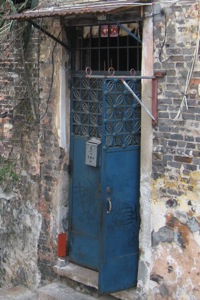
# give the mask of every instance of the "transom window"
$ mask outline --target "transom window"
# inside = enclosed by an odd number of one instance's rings
[[[140,71],[141,67],[141,44],[124,30],[117,25],[109,24],[94,26],[77,27],[73,28],[74,32],[74,41],[72,44],[72,55],[73,53],[72,66],[73,70],[82,71],[80,70],[85,70],[86,67],[90,67],[94,71],[107,71],[111,66],[117,71],[128,71],[133,68],[136,71]],[[141,29],[139,23],[123,24],[128,30],[141,38]]]

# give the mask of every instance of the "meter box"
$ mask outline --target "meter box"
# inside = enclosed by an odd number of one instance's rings
[[[94,138],[90,138],[86,143],[86,151],[85,164],[90,166],[97,167],[99,166],[100,162],[100,148],[101,140],[93,137]]]

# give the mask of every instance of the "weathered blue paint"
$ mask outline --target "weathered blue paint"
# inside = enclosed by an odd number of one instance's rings
[[[139,250],[138,240],[140,219],[139,214],[139,164],[140,159],[139,154],[139,146],[134,148],[132,147],[127,150],[121,149],[117,151],[108,150],[103,154],[104,168],[104,172],[102,190],[106,191],[106,186],[110,186],[111,192],[109,196],[105,191],[102,195],[103,207],[103,221],[101,247],[101,262],[99,282],[99,291],[107,293],[130,288],[136,285],[137,279],[138,260]],[[112,206],[112,210],[108,215],[107,211],[107,205],[106,200],[108,196],[111,198]]]
[[[139,212],[139,199],[140,133],[140,109],[136,101],[119,80],[120,79],[106,79],[81,82],[77,81],[76,87],[72,92],[73,96],[71,128],[71,158],[73,162],[73,169],[71,187],[69,239],[70,245],[69,258],[76,263],[99,271],[99,293],[108,293],[136,286],[139,249],[138,241],[140,221]],[[86,143],[91,136],[101,139],[100,166],[96,167],[85,165],[85,157]],[[139,86],[135,80],[127,80],[128,84],[139,94]]]
[[[100,181],[100,168],[96,168],[85,165],[85,146],[87,139],[86,137],[74,136],[73,139],[73,154],[72,158],[73,162],[73,179],[71,188],[72,198],[70,210],[71,212],[71,218],[69,235],[70,243],[70,260],[87,267],[95,269],[99,268],[99,237],[100,226],[99,228],[100,220],[100,195],[99,191]]]
[[[139,181],[140,159],[140,148],[138,138],[132,141],[128,138],[130,131],[126,130],[126,123],[132,121],[132,128],[133,138],[138,132],[138,120],[139,116],[137,110],[131,112],[130,114],[129,109],[137,107],[134,101],[130,103],[129,95],[119,81],[113,79],[111,85],[110,80],[104,80],[104,97],[103,101],[104,105],[103,147],[102,158],[102,199],[103,211],[101,241],[101,256],[99,280],[99,293],[109,293],[129,288],[136,286],[137,278],[139,251],[139,228],[140,224],[139,205]],[[121,132],[122,145],[107,147],[106,137],[109,135],[106,128],[109,122],[113,123],[114,133],[112,134],[115,139],[117,130],[117,123],[123,122],[123,128]],[[113,99],[113,114],[111,118],[107,118],[107,112],[112,103],[107,99]],[[108,204],[106,200],[111,198],[112,207],[111,212],[107,214]],[[138,93],[135,83],[129,81],[129,83]],[[118,115],[118,108],[122,108],[122,115]],[[120,96],[123,95],[123,100]]]

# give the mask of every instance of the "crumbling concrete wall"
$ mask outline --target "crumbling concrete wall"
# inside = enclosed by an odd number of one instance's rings
[[[57,252],[57,234],[65,231],[67,227],[68,195],[68,175],[67,171],[68,159],[66,152],[68,148],[66,133],[62,133],[60,126],[62,118],[63,126],[67,127],[67,120],[63,116],[63,110],[69,110],[69,104],[67,109],[61,105],[68,101],[66,93],[67,80],[61,87],[61,83],[64,79],[63,77],[67,71],[67,63],[68,58],[65,49],[56,42],[43,34],[40,46],[40,71],[39,76],[40,80],[39,84],[40,96],[40,132],[39,145],[40,167],[40,192],[38,210],[42,217],[42,225],[39,240],[39,248],[38,252],[39,262],[42,278],[46,279],[55,278],[55,274],[53,270],[53,265],[55,264]],[[49,32],[60,40],[64,39],[65,35],[59,19],[49,19],[41,25],[49,30]]]
[[[39,267],[41,271],[42,279],[52,279],[56,276],[53,270],[57,256],[57,235],[67,229],[68,193],[68,175],[67,171],[68,159],[66,152],[69,147],[67,140],[67,122],[70,121],[66,119],[67,113],[66,105],[68,101],[66,87],[67,81],[65,76],[67,72],[67,65],[68,57],[65,49],[54,40],[45,35],[42,35],[40,46],[40,69],[39,73],[40,107],[39,105],[40,115],[39,151],[40,169],[40,190],[38,210],[42,217],[42,225],[39,239],[38,260]],[[65,34],[59,20],[51,18],[43,22],[42,27],[48,30],[54,36],[61,40],[65,38]]]
[[[67,166],[68,162],[66,152],[69,147],[67,137],[67,125],[70,121],[66,114],[67,93],[66,86],[67,81],[68,57],[66,51],[55,41],[33,27],[27,50],[23,52],[23,27],[20,22],[12,32],[7,32],[1,46],[0,73],[0,113],[7,113],[6,118],[0,118],[0,214],[0,285],[24,284],[35,286],[43,279],[51,279],[56,277],[52,267],[55,263],[57,254],[57,234],[64,231],[67,227],[68,193],[68,179]],[[51,19],[44,21],[41,25],[56,37],[61,40],[66,37],[59,19]]]
[[[193,78],[200,79],[200,62],[198,53],[199,47],[199,31],[200,9],[199,3],[187,3],[183,1],[176,4],[165,3],[165,1],[156,1],[154,8],[154,71],[166,71],[166,75],[163,79],[159,79],[158,92],[158,111],[159,121],[153,132],[153,170],[151,215],[152,219],[152,255],[151,288],[154,299],[200,299],[199,275],[200,251],[199,253],[200,238],[199,234],[200,226],[199,214],[200,210],[200,140],[199,136],[200,128],[200,114],[199,105],[200,101],[199,82]],[[184,94],[189,109],[183,100]]]
[[[40,280],[40,275],[37,265],[37,252],[38,240],[41,224],[41,217],[36,208],[38,201],[39,182],[37,145],[39,128],[31,110],[30,93],[33,93],[37,99],[37,80],[38,68],[37,51],[38,39],[37,34],[30,44],[29,55],[26,59],[25,54],[22,50],[22,43],[20,32],[22,31],[22,27],[15,26],[12,32],[8,30],[1,35],[0,78],[0,112],[5,117],[0,119],[0,287],[25,283],[30,286],[36,286]],[[34,104],[34,111],[37,112],[37,100]],[[32,53],[33,46],[35,50]],[[28,82],[31,83],[28,88]],[[27,83],[27,76],[29,80]],[[24,62],[28,59],[27,63]]]
[[[15,38],[15,32],[7,34],[7,43],[2,44],[2,53],[0,75],[1,82],[0,95],[0,112],[8,112],[6,118],[1,119],[0,147],[1,151],[0,182],[0,238],[1,242],[0,249],[0,286],[22,284],[26,284],[30,286],[37,286],[41,279],[52,279],[56,276],[52,269],[57,257],[57,234],[67,229],[66,219],[68,207],[67,201],[68,197],[68,181],[66,148],[68,148],[67,131],[63,132],[61,126],[67,126],[67,118],[63,111],[63,105],[67,100],[66,82],[64,76],[67,72],[67,53],[58,43],[36,29],[33,31],[25,54],[23,50],[21,35]],[[49,19],[41,25],[59,39],[65,36],[59,20]],[[61,81],[64,86],[64,91],[61,87]]]

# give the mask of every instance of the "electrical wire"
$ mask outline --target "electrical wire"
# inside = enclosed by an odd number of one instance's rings
[[[51,82],[50,84],[49,95],[47,100],[45,112],[44,113],[40,119],[41,121],[44,118],[47,113],[48,109],[48,107],[50,100],[53,86],[54,76],[55,67],[54,62],[54,52],[56,47],[58,43],[56,41],[52,50],[52,62],[51,60],[52,66]],[[59,33],[57,38],[59,38],[60,35],[62,31],[61,29],[60,33]]]
[[[199,47],[200,35],[200,22],[199,20],[198,27],[198,34],[196,47],[193,55],[193,59],[190,70],[188,72],[186,82],[185,90],[183,94],[183,96],[180,107],[177,113],[177,114],[173,120],[178,120],[180,116],[184,106],[184,104],[186,108],[188,111],[188,105],[187,100],[188,102],[187,95],[187,94],[192,76],[194,70],[195,62],[198,56]]]
[[[162,15],[164,15],[165,19],[164,25],[165,23],[164,30],[164,39],[161,46],[159,53],[159,60],[161,63],[165,62],[170,58],[165,58],[165,60],[162,60],[162,56],[164,47],[166,43],[167,33],[167,20],[165,11],[163,10],[161,14]]]

